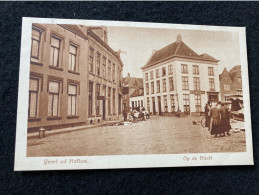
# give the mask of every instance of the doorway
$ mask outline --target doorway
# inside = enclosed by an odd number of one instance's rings
[[[105,100],[103,100],[103,120],[105,120],[106,111],[105,108]]]
[[[162,115],[161,106],[161,98],[162,97],[158,96],[158,112],[160,117]]]
[[[155,99],[156,98],[152,97],[152,101],[153,115],[157,114],[156,113],[155,106]]]

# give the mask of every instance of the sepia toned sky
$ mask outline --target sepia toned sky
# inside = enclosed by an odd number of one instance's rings
[[[109,44],[115,51],[122,50],[128,54],[121,54],[121,57],[124,64],[123,75],[125,77],[129,71],[131,76],[142,77],[142,70],[139,68],[146,64],[154,49],[158,50],[176,41],[177,34],[181,34],[183,42],[186,44],[199,55],[205,53],[210,55],[219,60],[219,73],[221,73],[225,66],[229,70],[236,65],[240,65],[240,61],[239,40],[237,32],[223,31],[212,31],[190,30],[158,29],[126,27],[107,27],[108,31],[108,38]]]

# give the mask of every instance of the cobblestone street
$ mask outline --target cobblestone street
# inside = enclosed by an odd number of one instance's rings
[[[215,138],[208,133],[207,129],[203,129],[200,125],[193,125],[192,120],[200,120],[200,117],[189,116],[184,118],[164,117],[160,117],[154,116],[149,120],[122,126],[113,126],[101,127],[54,135],[48,136],[42,139],[35,138],[33,139],[29,139],[27,145],[27,156],[78,156],[101,155],[153,154],[165,154],[188,153],[240,152],[245,152],[246,148],[245,143],[245,133],[241,131],[237,133],[231,133],[231,136],[221,137]]]

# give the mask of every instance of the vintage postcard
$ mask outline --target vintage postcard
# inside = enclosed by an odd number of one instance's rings
[[[17,118],[16,145],[14,171],[128,168],[236,165],[253,165],[252,136],[245,27],[229,27],[128,22],[34,18],[23,18],[18,103]]]

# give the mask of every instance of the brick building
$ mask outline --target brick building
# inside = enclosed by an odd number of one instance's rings
[[[65,126],[72,126],[97,122],[104,120],[110,120],[117,119],[121,113],[121,94],[119,89],[123,65],[119,55],[109,47],[107,37],[107,29],[103,27],[94,28],[78,25],[65,25],[47,24],[32,24],[30,77],[29,90],[28,115],[28,130],[44,127],[48,129],[57,128]]]
[[[241,95],[243,94],[242,89],[242,80],[241,65],[236,65],[238,66],[234,66],[229,72],[225,67],[223,71],[219,76],[220,80],[220,90],[221,100],[224,101],[228,101],[230,95]]]
[[[219,84],[218,63],[219,61],[207,54],[199,55],[186,45],[182,40],[182,36],[178,34],[176,42],[172,43],[161,49],[154,52],[146,64],[142,67],[144,82],[144,94],[145,104],[150,113],[162,115],[172,114],[179,109],[186,114],[193,114],[202,112],[207,101],[215,102],[220,99],[219,94],[220,89]]]

